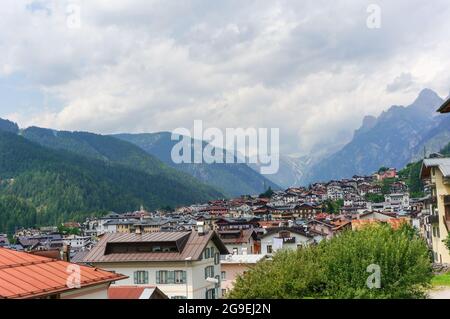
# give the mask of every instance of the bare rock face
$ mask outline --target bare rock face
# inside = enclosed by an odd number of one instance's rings
[[[312,165],[304,175],[302,181],[305,185],[312,182],[352,177],[354,175],[360,175],[371,174],[382,166],[393,167],[400,169],[423,153],[429,145],[428,153],[437,151],[450,141],[446,139],[450,134],[450,126],[442,116],[436,116],[436,111],[443,101],[436,93],[428,89],[424,89],[410,106],[393,106],[376,118],[372,116],[365,117],[361,127],[355,133],[352,141],[346,145],[339,151],[324,159]]]

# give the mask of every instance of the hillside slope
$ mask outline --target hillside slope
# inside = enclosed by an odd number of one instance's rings
[[[210,164],[203,163],[193,164],[186,163],[178,164],[174,163],[171,158],[171,151],[173,147],[178,141],[171,141],[171,133],[165,132],[160,133],[146,134],[126,134],[114,135],[118,138],[133,143],[148,153],[156,157],[168,165],[178,170],[186,173],[209,185],[213,186],[229,196],[239,196],[245,194],[258,194],[264,192],[269,186],[273,189],[279,189],[279,186],[272,182],[267,178],[252,169],[247,165],[242,163],[238,164],[229,163],[221,164],[216,163]],[[203,143],[203,148],[208,144]]]
[[[154,209],[168,205],[173,206],[198,202],[203,202],[221,195],[213,190],[208,191],[198,190],[167,176],[163,174],[151,174],[116,163],[107,162],[74,154],[69,152],[53,150],[29,141],[23,137],[10,133],[0,131],[0,207],[0,231],[11,231],[12,225],[19,226],[33,226],[33,220],[37,225],[54,224],[66,220],[83,218],[99,212],[114,211],[120,212],[138,209],[140,205],[144,205],[147,209]],[[25,215],[20,207],[27,207]],[[16,220],[14,224],[9,223],[9,219]],[[32,210],[36,210],[33,218]],[[10,208],[18,206],[15,210]]]

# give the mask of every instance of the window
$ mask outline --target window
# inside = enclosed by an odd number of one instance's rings
[[[209,266],[205,268],[205,279],[209,278],[213,278],[214,276],[214,268],[213,266]]]
[[[234,247],[236,248],[233,248],[233,255],[238,255],[238,248]]]
[[[226,271],[222,271],[221,274],[221,276],[222,280],[226,280]]]
[[[168,282],[168,271],[157,271],[156,274],[156,283],[159,284],[167,284]]]
[[[204,252],[204,257],[205,259],[209,259],[210,257],[210,248],[206,248]]]
[[[215,256],[215,249],[216,248],[212,247],[210,249],[210,255],[211,257]]]
[[[272,245],[267,245],[267,252],[268,254],[272,254],[273,252]]]
[[[159,284],[185,284],[187,281],[187,275],[186,271],[180,271],[157,271],[156,274],[156,283]]]
[[[149,283],[148,278],[148,271],[135,271],[134,274],[134,284],[147,284]]]
[[[215,289],[213,288],[214,289],[210,289],[206,290],[206,291],[205,295],[206,299],[216,299],[215,296]]]
[[[185,284],[187,281],[187,276],[186,271],[175,271],[174,274],[175,283],[178,284]]]

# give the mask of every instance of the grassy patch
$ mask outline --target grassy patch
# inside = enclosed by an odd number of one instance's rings
[[[450,273],[446,273],[446,274],[437,275],[433,277],[432,281],[432,285],[436,287],[437,286],[449,286],[450,288]]]

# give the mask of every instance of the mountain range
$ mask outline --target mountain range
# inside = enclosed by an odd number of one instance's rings
[[[204,183],[212,186],[220,190],[227,196],[235,196],[257,194],[263,193],[269,186],[273,189],[281,189],[278,185],[243,163],[215,163],[211,164],[201,163],[193,163],[194,154],[195,152],[193,139],[191,139],[192,150],[191,155],[192,163],[174,163],[171,157],[172,148],[179,142],[171,139],[171,133],[167,132],[160,133],[136,134],[121,134],[113,136],[123,140],[132,143],[136,145],[157,158],[166,164],[178,170],[186,173],[196,178]],[[217,149],[216,151],[225,156],[225,150]],[[202,141],[202,151],[209,144]]]
[[[122,212],[136,210],[142,205],[148,209],[155,209],[164,207],[206,202],[210,200],[225,197],[222,193],[214,188],[204,184],[189,175],[171,168],[134,145],[112,137],[80,132],[61,132],[33,127],[20,131],[12,122],[0,120],[0,231],[12,232],[17,225],[25,226],[56,224],[66,220],[81,219],[85,217],[110,211]]]
[[[438,151],[448,144],[450,140],[450,117],[436,113],[437,108],[445,101],[430,89],[424,89],[410,106],[392,106],[378,117],[370,116],[365,117],[361,127],[354,132],[353,139],[338,151],[321,159],[311,161],[302,166],[291,166],[290,176],[300,176],[297,185],[306,185],[315,182],[352,177],[354,175],[362,175],[371,174],[383,166],[400,169],[409,163],[421,159],[426,155]],[[285,167],[287,171],[289,176],[289,166]],[[279,181],[272,176],[267,177]],[[280,185],[286,187],[286,183]]]
[[[436,113],[437,108],[444,102],[433,90],[424,89],[410,106],[392,106],[377,117],[366,115],[360,128],[355,131],[352,140],[337,151],[324,150],[320,156],[295,157],[281,154],[279,172],[274,175],[261,176],[256,165],[238,164],[175,164],[171,158],[172,147],[179,142],[171,140],[171,133],[123,134],[109,136],[85,132],[72,132],[32,127],[21,130],[16,123],[0,119],[0,231],[12,231],[15,225],[53,224],[70,219],[81,219],[89,215],[110,211],[124,211],[137,209],[141,204],[149,209],[203,202],[219,198],[261,193],[269,187],[276,189],[322,181],[326,181],[373,173],[383,166],[401,169],[409,163],[418,161],[426,155],[443,149],[450,142],[450,117]],[[203,148],[207,146],[207,142],[202,142]],[[227,150],[217,150],[225,154]]]

